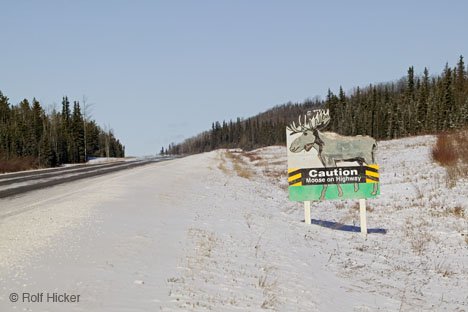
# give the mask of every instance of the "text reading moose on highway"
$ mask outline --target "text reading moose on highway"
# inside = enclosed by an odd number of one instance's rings
[[[289,176],[294,178],[290,180],[289,184],[294,185],[299,183],[302,185],[337,184],[356,183],[368,183],[369,179],[365,172],[378,172],[375,168],[368,166],[360,166],[358,167],[354,166],[352,167],[324,168],[310,168],[300,169],[290,172]]]

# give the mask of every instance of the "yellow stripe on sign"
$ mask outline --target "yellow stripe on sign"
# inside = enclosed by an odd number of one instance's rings
[[[290,173],[298,170],[301,168],[288,168],[288,173]]]
[[[297,179],[301,178],[301,173],[299,173],[295,175],[288,178],[288,182],[290,182]]]
[[[297,182],[299,183],[296,183],[292,185],[289,186],[302,186],[302,182]]]
[[[379,183],[379,181],[372,180],[370,179],[366,179],[366,183]]]
[[[379,174],[378,172],[368,171],[366,170],[365,174],[368,176],[376,177],[379,178]]]
[[[379,165],[375,164],[370,164],[365,166],[378,170],[379,169]]]

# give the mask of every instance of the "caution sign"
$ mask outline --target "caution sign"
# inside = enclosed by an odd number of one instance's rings
[[[292,168],[288,169],[289,198],[293,201],[323,200],[326,199],[346,199],[373,198],[380,194],[380,189],[378,188],[379,178],[379,166],[376,164],[361,166],[353,166],[326,168],[321,167],[315,168]]]
[[[379,181],[378,165],[369,165],[367,166],[335,167],[336,168],[294,168],[288,170],[288,180],[289,186],[317,185],[330,184],[364,183],[378,183]]]
[[[348,199],[352,198],[361,199],[376,197],[380,192],[379,168],[375,158],[377,146],[376,140],[368,136],[344,136],[330,132],[322,132],[330,122],[329,110],[323,109],[311,111],[292,122],[286,128],[288,163],[289,198],[294,201],[303,201],[337,199]]]

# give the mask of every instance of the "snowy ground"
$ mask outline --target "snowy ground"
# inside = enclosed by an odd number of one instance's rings
[[[86,162],[86,164],[96,164],[109,163],[123,161],[134,161],[138,159],[134,157],[119,158],[117,157],[93,157]]]
[[[368,202],[368,228],[376,231],[365,239],[358,233],[359,215],[357,201],[332,201],[312,204],[312,222],[328,221],[329,227],[304,224],[302,204],[287,201],[286,152],[285,147],[270,147],[247,153],[236,151],[218,151],[156,164],[34,192],[18,198],[0,201],[0,210],[16,211],[0,218],[0,311],[262,311],[466,311],[468,306],[468,238],[461,234],[468,234],[468,181],[460,181],[452,188],[447,187],[444,169],[432,163],[428,156],[433,137],[426,136],[379,143],[378,161],[381,167],[382,196]],[[38,303],[10,302],[9,295],[13,293],[63,292],[82,295],[79,303]]]

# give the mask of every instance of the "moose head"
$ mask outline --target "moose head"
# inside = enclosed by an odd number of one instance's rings
[[[319,147],[323,143],[318,135],[317,131],[325,128],[329,124],[330,120],[329,110],[319,109],[321,110],[308,111],[306,115],[303,116],[303,121],[301,120],[301,116],[299,116],[298,125],[294,122],[286,128],[291,131],[290,136],[299,133],[303,134],[297,138],[291,143],[290,147],[290,151],[294,153],[302,152],[300,151],[304,150],[308,152],[316,143]]]

